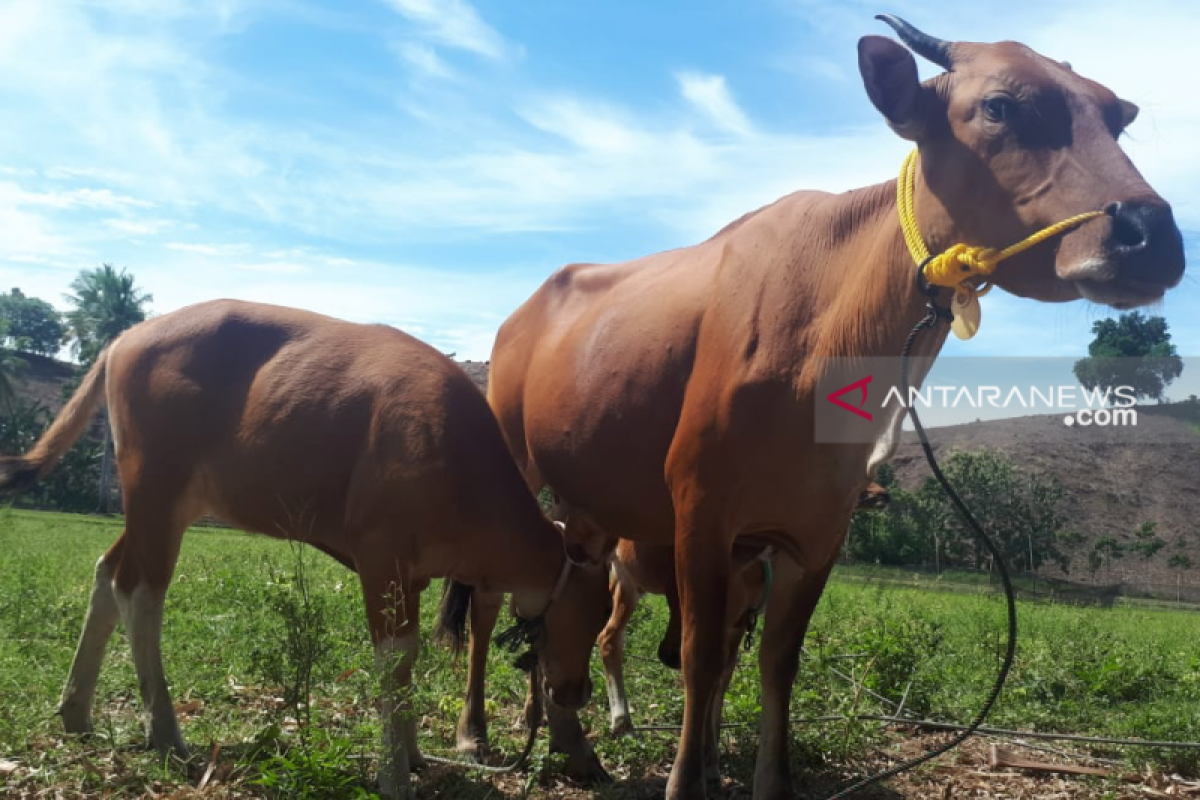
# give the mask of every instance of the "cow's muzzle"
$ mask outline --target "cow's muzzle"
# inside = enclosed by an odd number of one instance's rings
[[[1114,261],[1116,282],[1128,282],[1143,289],[1164,291],[1178,284],[1184,272],[1185,262],[1182,236],[1175,222],[1170,205],[1157,196],[1110,203],[1104,210],[1112,219],[1110,234],[1106,243],[1109,257]]]

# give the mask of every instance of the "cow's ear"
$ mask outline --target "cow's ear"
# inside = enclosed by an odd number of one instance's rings
[[[1139,107],[1135,104],[1129,101],[1123,99],[1119,101],[1122,115],[1121,126],[1122,130],[1132,124],[1138,116],[1139,112]]]
[[[909,50],[890,38],[878,36],[865,36],[860,39],[858,45],[859,67],[868,97],[898,135],[914,141],[920,140],[928,129],[922,115],[922,87],[919,81],[915,59]]]

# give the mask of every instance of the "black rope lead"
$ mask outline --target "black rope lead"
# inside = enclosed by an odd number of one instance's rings
[[[910,401],[909,358],[917,336],[924,330],[933,328],[949,312],[930,301],[928,314],[917,323],[907,337],[901,353],[901,386],[909,414],[932,472],[951,501],[968,525],[985,545],[998,568],[1006,595],[1008,624],[1008,640],[1004,660],[987,700],[973,721],[950,741],[924,754],[876,774],[860,780],[830,796],[827,800],[839,800],[938,757],[960,745],[976,733],[986,719],[1002,690],[1015,658],[1017,635],[1017,620],[1014,590],[1001,551],[974,517],[945,476],[937,462],[927,435],[919,419],[915,404]]]

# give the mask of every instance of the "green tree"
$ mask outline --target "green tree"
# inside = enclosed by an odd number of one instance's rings
[[[0,293],[0,323],[6,323],[7,329],[0,342],[17,351],[53,357],[58,351],[66,333],[60,314],[46,301],[24,295],[19,288],[13,288],[9,294]]]
[[[1032,572],[1048,562],[1066,571],[1069,559],[1063,549],[1078,543],[1079,535],[1065,528],[1066,518],[1058,509],[1065,492],[1057,479],[1023,471],[1008,456],[995,450],[983,450],[953,453],[943,464],[944,471],[985,530],[1000,546],[1007,563]],[[885,510],[858,512],[853,519],[844,552],[850,561],[882,564],[930,567],[940,572],[945,567],[988,568],[992,564],[985,547],[966,526],[935,479],[929,478],[917,492],[908,492],[894,484],[894,472],[880,468],[875,480],[889,487],[891,502]]]
[[[7,349],[0,347],[0,409],[9,409],[16,398],[14,379],[29,366],[26,361]],[[0,318],[0,341],[3,341],[7,328],[7,321]]]
[[[1194,565],[1191,559],[1187,554],[1172,554],[1168,561],[1168,567],[1180,570],[1189,570]]]
[[[1089,564],[1093,577],[1098,569],[1103,565],[1111,578],[1112,566],[1114,561],[1122,559],[1126,553],[1126,547],[1112,536],[1104,536],[1095,542],[1092,552],[1089,556]]]
[[[96,509],[96,487],[100,476],[102,456],[100,439],[92,434],[81,438],[64,456],[57,466],[31,490],[18,496],[13,500],[19,505],[36,508],[75,512],[90,512]],[[14,454],[27,452],[54,417],[47,408],[29,399],[18,398],[6,407],[0,409],[0,454]]]
[[[74,338],[73,347],[76,354],[85,365],[94,361],[104,347],[125,330],[144,320],[147,313],[146,307],[153,299],[151,295],[142,291],[136,286],[134,276],[123,269],[118,271],[106,263],[99,268],[82,271],[71,284],[72,294],[65,295],[65,299],[73,308],[65,315]]]
[[[983,528],[996,543],[1008,564],[1032,572],[1047,563],[1054,563],[1063,571],[1067,570],[1069,558],[1063,550],[1067,519],[1057,508],[1065,493],[1056,477],[1022,471],[1010,457],[998,450],[986,449],[953,453],[944,463],[943,471]],[[941,505],[942,513],[929,518],[940,522],[936,529],[947,564],[979,569],[992,568],[991,558],[982,542],[950,504],[940,485],[931,477],[926,480],[920,491],[930,504]]]
[[[1172,343],[1166,319],[1156,316],[1147,317],[1134,310],[1115,319],[1097,320],[1093,326],[1094,339],[1089,346],[1089,356],[1074,363],[1074,373],[1081,384],[1089,390],[1111,391],[1120,386],[1131,386],[1136,397],[1163,400],[1166,387],[1182,374],[1183,363]]]
[[[847,558],[853,562],[889,565],[937,565],[936,538],[930,534],[936,527],[930,520],[930,515],[940,509],[929,507],[924,499],[895,485],[880,483],[889,486],[890,501],[887,509],[858,511],[853,517],[844,550]],[[881,470],[875,480],[890,478],[891,474]]]
[[[1156,522],[1148,521],[1141,525],[1134,535],[1134,541],[1129,545],[1129,549],[1145,561],[1149,561],[1162,549],[1166,546],[1167,542],[1158,536]]]

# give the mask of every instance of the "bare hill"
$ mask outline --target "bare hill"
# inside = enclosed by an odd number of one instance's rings
[[[1034,416],[937,428],[929,431],[935,454],[941,459],[956,450],[991,448],[1005,452],[1026,469],[1057,476],[1067,490],[1064,505],[1073,527],[1086,537],[1081,550],[1090,549],[1093,543],[1106,535],[1126,542],[1143,523],[1151,520],[1168,545],[1146,563],[1131,555],[1115,565],[1112,575],[1102,576],[1105,581],[1124,580],[1174,584],[1180,575],[1166,565],[1172,554],[1185,553],[1200,569],[1200,492],[1196,491],[1200,472],[1200,433],[1194,423],[1171,416],[1172,408],[1140,408],[1136,437],[1126,428],[1065,426],[1061,416]],[[905,436],[893,462],[901,485],[912,489],[931,474],[914,433]],[[1085,578],[1081,564],[1072,568],[1072,579]]]

